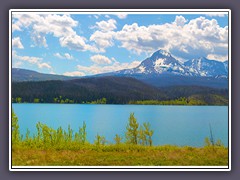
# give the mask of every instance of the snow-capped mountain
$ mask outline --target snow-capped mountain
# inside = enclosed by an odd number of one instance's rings
[[[176,60],[169,52],[163,50],[159,50],[152,54],[152,56],[144,60],[140,65],[135,68],[131,69],[127,69],[119,71],[118,72],[118,73],[129,74],[168,74],[185,75],[189,75],[189,73],[187,69],[182,65],[180,61]]]
[[[190,72],[196,76],[211,77],[227,77],[228,73],[228,69],[224,64],[223,62],[212,60],[210,60],[204,57],[200,57],[202,58],[194,59],[190,60],[184,63],[184,65],[189,71]]]
[[[228,66],[229,68],[228,64],[228,60],[224,61],[223,63],[226,71],[228,72]]]
[[[203,57],[196,59],[189,60],[183,63],[180,61],[176,59],[168,52],[164,50],[159,50],[152,54],[152,56],[144,60],[140,65],[135,68],[122,70],[115,72],[117,74],[128,75],[178,75],[183,76],[206,77],[227,77],[228,73],[228,61],[222,62],[214,60],[210,60],[206,58]]]

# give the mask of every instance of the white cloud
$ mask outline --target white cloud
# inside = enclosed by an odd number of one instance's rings
[[[116,20],[112,19],[107,20],[109,21],[104,21],[96,22],[96,27],[101,31],[106,32],[111,31],[117,28],[116,25],[117,21],[116,23]]]
[[[121,42],[121,47],[138,54],[143,53],[151,53],[155,51],[160,48],[165,49],[177,55],[182,58],[192,58],[200,56],[206,56],[209,54],[217,54],[225,57],[228,52],[228,27],[220,27],[215,19],[209,20],[203,17],[190,20],[187,24],[187,20],[181,16],[176,16],[175,21],[171,23],[167,23],[159,25],[140,26],[136,23],[129,25],[125,25],[121,30],[116,32],[112,35],[112,39],[115,39]]]
[[[47,63],[42,62],[43,59],[39,57],[29,56],[21,56],[17,55],[17,53],[18,52],[14,51],[13,50],[12,57],[14,61],[19,60],[27,62],[31,64],[37,65],[40,68],[46,68],[51,69],[52,67]],[[20,63],[18,62],[20,61],[16,62],[14,63]]]
[[[70,60],[73,59],[73,56],[68,53],[66,53],[64,54],[65,58]]]
[[[213,60],[218,60],[222,62],[223,62],[227,60],[228,60],[228,56],[224,56],[213,54],[209,54],[207,57],[208,59]]]
[[[128,50],[137,54],[145,53],[150,54],[155,51],[161,48],[170,51],[172,54],[184,59],[195,58],[201,56],[206,56],[206,57],[210,54],[216,54],[221,59],[225,57],[228,53],[228,27],[220,27],[217,21],[214,19],[209,20],[204,17],[199,17],[188,21],[182,16],[176,16],[175,20],[171,23],[159,24],[155,24],[147,26],[140,26],[136,23],[130,24],[125,24],[120,31],[111,31],[107,32],[97,31],[90,36],[90,41],[94,41],[99,49],[103,52],[108,47],[113,46],[116,40],[120,42],[120,46]]]
[[[40,34],[34,33],[36,34],[31,36],[33,37],[31,37],[34,43],[34,44],[33,48],[35,46],[39,46],[48,47],[46,39],[44,35],[39,33]]]
[[[180,27],[184,26],[187,21],[183,16],[176,16],[174,23],[178,26],[182,26]]]
[[[99,18],[99,15],[94,15],[94,18],[97,19]]]
[[[85,43],[85,38],[78,35],[74,35],[70,36],[62,37],[59,39],[61,47],[66,47],[70,49],[71,50],[82,51],[86,51],[88,50],[94,52],[99,52],[101,51],[96,48],[96,47],[89,45]]]
[[[224,17],[228,15],[226,14],[220,13],[222,14],[216,13],[218,14],[206,14],[207,16],[212,17]]]
[[[69,60],[73,59],[73,56],[68,53],[65,53],[61,55],[60,53],[55,53],[54,56],[59,58],[62,59],[68,59]]]
[[[13,62],[13,65],[11,65],[15,68],[18,68],[22,66],[22,62],[20,61],[16,62]]]
[[[86,39],[82,36],[78,35],[74,29],[78,24],[78,22],[71,18],[71,16],[66,14],[62,15],[51,14],[47,15],[29,14],[15,14],[13,17],[14,21],[13,22],[13,31],[20,31],[24,29],[24,28],[28,28],[32,30],[32,41],[33,39],[35,45],[47,47],[46,35],[51,34],[55,37],[59,38],[60,45],[69,49],[73,49],[79,51],[86,51],[88,50],[94,52],[100,52],[97,48],[86,43]]]
[[[109,47],[113,46],[114,42],[113,44],[113,38],[115,33],[114,31],[106,32],[96,31],[91,35],[90,40],[90,41],[94,41],[100,52],[105,52],[105,50],[108,46]]]
[[[79,71],[86,73],[84,74],[97,74],[111,72],[120,70],[124,69],[133,68],[137,66],[142,62],[140,61],[134,61],[130,63],[121,63],[116,61],[115,63],[114,61],[114,63],[110,65],[104,66],[97,65],[95,64],[91,66],[84,66],[78,65],[77,68]]]
[[[20,49],[24,49],[24,46],[22,45],[20,37],[16,37],[12,39],[12,47],[14,48],[15,47]]]
[[[37,64],[39,68],[46,68],[51,69],[52,68],[49,64],[45,63],[39,63]]]
[[[39,15],[35,14],[13,14],[13,20],[12,29],[13,33],[15,31],[22,31],[24,27],[29,27],[32,23],[39,22],[41,21],[41,17]]]
[[[85,76],[85,73],[78,71],[75,71],[71,72],[67,72],[63,73],[63,75],[68,76]]]
[[[213,54],[221,59],[225,57],[228,53],[228,27],[220,27],[216,19],[212,19],[210,20],[204,17],[199,17],[188,21],[182,16],[177,16],[173,22],[162,24],[154,24],[146,26],[141,26],[136,23],[124,25],[121,30],[116,31],[116,20],[112,19],[108,19],[107,21],[101,21],[96,23],[95,27],[99,28],[90,37],[88,41],[85,37],[78,35],[74,28],[76,28],[78,24],[70,15],[57,15],[51,14],[47,15],[27,14],[14,15],[13,26],[13,31],[18,31],[24,28],[31,28],[32,30],[33,41],[37,44],[47,47],[46,36],[47,34],[51,34],[55,37],[59,38],[60,45],[71,50],[82,51],[89,51],[97,53],[105,52],[107,48],[112,46],[120,42],[120,47],[124,48],[131,52],[138,54],[145,53],[150,54],[160,48],[170,51],[172,54],[184,59],[194,58],[200,56],[206,56]],[[126,18],[127,14],[114,14],[121,18]]]
[[[23,60],[21,61],[26,61],[32,64],[37,64],[43,59],[39,57],[35,57],[31,56],[33,57],[29,56],[21,56],[17,55],[17,52],[15,51],[13,51],[12,56],[14,59]]]
[[[116,15],[119,19],[123,19],[127,18],[127,14],[116,14]]]
[[[17,31],[21,31],[21,28],[16,24],[12,24],[12,32]]]
[[[96,55],[95,55],[90,58],[91,60],[92,61],[97,64],[111,64],[112,62],[108,57],[98,54]]]

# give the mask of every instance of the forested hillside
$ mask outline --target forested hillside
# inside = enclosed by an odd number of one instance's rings
[[[137,101],[153,100],[162,101],[178,100],[180,98],[185,98],[189,100],[192,100],[193,104],[199,104],[224,105],[228,104],[228,90],[194,86],[178,86],[163,88],[158,88],[151,86],[133,78],[125,77],[96,77],[79,79],[64,81],[50,81],[28,82],[12,82],[12,102],[24,102],[47,103],[75,103],[114,104],[124,104],[133,103]]]

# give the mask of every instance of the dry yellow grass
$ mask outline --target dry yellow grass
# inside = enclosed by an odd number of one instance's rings
[[[150,165],[157,166],[223,166],[228,165],[228,149],[223,147],[217,147],[214,149],[210,148],[212,147],[206,148],[178,147],[174,146],[167,146],[145,147],[143,148],[138,146],[129,148],[125,145],[122,145],[125,147],[120,147],[118,152],[114,144],[110,146],[103,146],[96,149],[90,147],[83,150],[58,150],[22,149],[14,149],[12,152],[12,165],[15,166],[84,166],[142,166],[140,165],[148,166]]]

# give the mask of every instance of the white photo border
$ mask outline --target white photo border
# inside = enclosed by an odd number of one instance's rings
[[[231,10],[229,9],[10,9],[9,12],[9,171],[231,171]],[[228,64],[228,89],[229,93],[228,116],[228,166],[12,166],[12,149],[11,133],[12,102],[12,90],[11,86],[12,82],[12,16],[14,13],[21,14],[31,13],[44,14],[200,14],[228,14]]]

